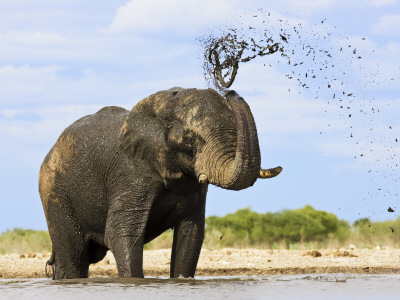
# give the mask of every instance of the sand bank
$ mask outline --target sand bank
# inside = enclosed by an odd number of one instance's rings
[[[270,250],[248,249],[232,249],[210,250],[203,249],[201,254],[196,273],[197,276],[244,275],[270,275],[324,273],[352,273],[365,274],[400,273],[400,249],[379,249],[374,250],[366,249],[316,250],[312,251],[298,250]],[[45,264],[51,253],[28,253],[26,254],[9,254],[0,256],[0,278],[38,278],[45,277]],[[169,276],[170,250],[145,250],[144,255],[144,276]],[[90,277],[118,276],[114,256],[109,252],[101,262],[90,266]]]

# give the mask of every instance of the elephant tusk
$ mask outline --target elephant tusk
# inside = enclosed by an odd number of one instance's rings
[[[283,170],[282,167],[279,166],[274,168],[268,169],[260,169],[259,179],[260,178],[264,179],[267,178],[272,178],[280,174],[281,171]]]
[[[206,184],[204,183],[208,183],[208,179],[206,175],[204,174],[200,174],[199,179],[199,183]]]

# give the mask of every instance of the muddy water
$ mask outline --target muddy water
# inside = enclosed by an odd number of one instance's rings
[[[227,277],[199,277],[195,279],[179,279],[175,280],[163,278],[130,279],[112,278],[94,278],[88,279],[55,281],[44,279],[7,280],[0,280],[0,299],[55,299],[59,300],[66,299],[149,299],[153,300],[160,299],[245,299],[338,299],[400,299],[400,275],[362,275],[340,274],[316,274],[314,275],[257,276]]]

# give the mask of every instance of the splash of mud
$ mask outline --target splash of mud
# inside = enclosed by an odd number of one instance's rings
[[[344,98],[355,98],[355,92],[350,92],[346,82],[346,75],[350,75],[351,70],[344,68],[344,63],[340,64],[340,60],[345,61],[360,60],[362,54],[349,44],[334,48],[338,43],[332,43],[330,27],[324,25],[323,19],[317,31],[310,26],[280,18],[272,17],[270,13],[259,8],[257,15],[244,14],[237,26],[232,26],[221,28],[214,34],[198,38],[203,48],[203,62],[204,75],[208,83],[216,88],[222,93],[234,83],[240,64],[247,63],[255,59],[274,54],[279,57],[279,60],[270,60],[270,62],[286,65],[286,78],[297,80],[299,86],[305,89],[317,99],[321,96],[332,98],[340,101]],[[317,85],[316,89],[309,88]]]
[[[227,34],[220,38],[210,37],[205,43],[205,62],[204,66],[205,70],[211,77],[216,87],[221,91],[230,87],[233,83],[236,77],[239,66],[239,62],[242,63],[248,62],[254,58],[272,54],[279,50],[283,51],[280,43],[275,41],[268,36],[265,41],[256,42],[254,38],[251,37],[249,42],[238,37],[236,30],[231,28]],[[248,55],[243,58],[244,52],[252,51],[253,55]],[[265,42],[265,46],[261,44]]]
[[[222,94],[233,85],[241,65],[249,62],[263,64],[266,69],[276,67],[289,80],[297,82],[298,88],[289,92],[305,93],[309,97],[327,102],[331,111],[326,110],[321,114],[336,114],[335,119],[327,125],[326,131],[339,126],[344,126],[341,134],[353,153],[355,166],[360,165],[367,170],[366,176],[372,184],[366,188],[366,195],[362,201],[382,199],[382,205],[387,208],[389,204],[396,208],[398,185],[400,179],[398,169],[400,165],[399,154],[399,131],[395,118],[391,117],[392,109],[389,102],[381,101],[385,88],[393,86],[399,78],[385,77],[381,66],[375,62],[374,49],[368,48],[368,43],[374,44],[365,37],[346,37],[337,32],[335,26],[330,26],[325,19],[313,25],[275,15],[261,9],[255,14],[245,14],[236,17],[234,26],[220,27],[212,34],[198,38],[203,50],[203,63],[204,75],[209,85],[219,90]],[[320,135],[326,130],[321,128]],[[369,218],[376,214],[372,211]]]

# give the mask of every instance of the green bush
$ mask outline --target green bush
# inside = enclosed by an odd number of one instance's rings
[[[41,252],[45,251],[50,253],[51,249],[51,242],[50,237],[48,232],[43,230],[39,231],[32,230],[28,229],[15,228],[12,230],[8,230],[0,234],[0,254],[11,253]]]
[[[322,243],[326,242],[331,238],[344,242],[350,234],[350,226],[346,221],[340,220],[333,214],[317,210],[308,205],[303,208],[292,210],[285,210],[281,212],[260,214],[252,211],[248,208],[242,209],[234,213],[221,217],[211,216],[206,219],[206,237],[209,232],[219,232],[219,235],[224,237],[224,241],[219,242],[221,247],[234,247],[244,243],[248,246],[260,246],[273,247],[277,244],[283,244],[287,249],[291,244],[315,242]]]

